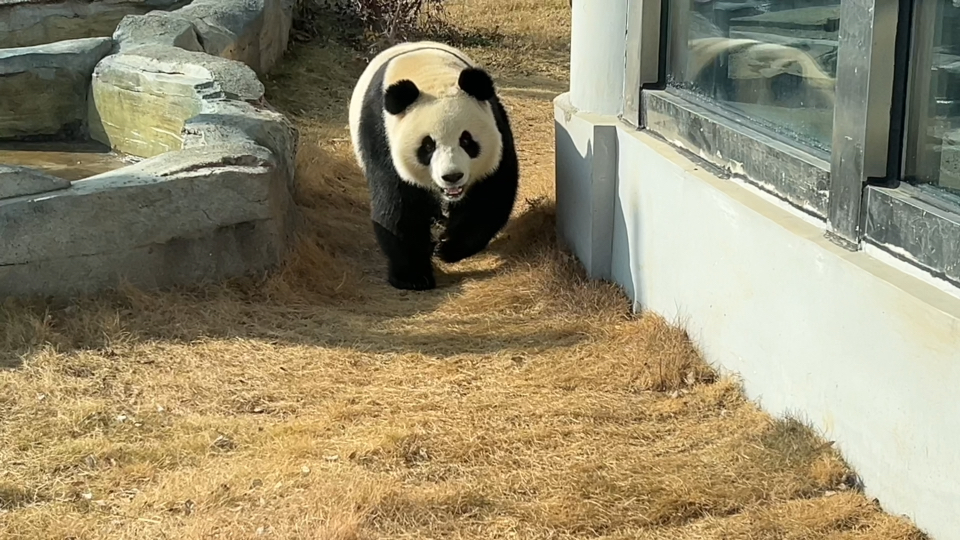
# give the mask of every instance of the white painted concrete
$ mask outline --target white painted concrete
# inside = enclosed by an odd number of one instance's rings
[[[627,11],[627,0],[573,0],[571,35],[571,45],[570,100],[574,107],[583,112],[615,116],[620,112],[624,76]]]
[[[584,265],[588,275],[595,279],[611,279],[611,273],[613,221],[609,214],[614,203],[616,188],[617,152],[616,148],[617,140],[616,124],[611,120],[601,116],[585,114],[571,115],[572,107],[566,94],[560,98],[563,104],[555,109],[556,140],[555,145],[557,176],[556,193],[563,206],[559,211],[574,218],[558,224],[560,237],[568,239],[568,245]]]
[[[612,208],[597,207],[608,188],[587,170],[558,167],[558,229],[577,254],[592,253],[595,268],[603,235],[581,232],[611,230],[610,274],[641,307],[683,322],[710,362],[741,377],[747,394],[771,414],[799,413],[837,445],[865,482],[868,495],[877,498],[888,512],[906,515],[937,540],[960,540],[960,300],[940,287],[863,252],[846,252],[823,238],[823,228],[729,180],[722,180],[704,171],[664,142],[620,124],[617,129],[615,195]],[[577,113],[561,98],[556,101],[558,139],[576,139],[580,148],[591,147],[595,119]],[[609,167],[594,155],[592,167]],[[582,201],[591,201],[589,213]]]

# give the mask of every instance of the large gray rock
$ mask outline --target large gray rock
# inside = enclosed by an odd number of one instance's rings
[[[197,0],[189,5],[177,10],[177,15],[187,18],[195,25],[203,43],[204,51],[209,54],[243,62],[255,69],[259,69],[259,50],[258,41],[263,19],[264,0]]]
[[[286,183],[271,153],[264,148],[250,144],[211,146],[175,152],[121,169],[76,182],[68,189],[33,197],[0,200],[0,267],[30,264],[56,258],[85,257],[103,253],[117,253],[169,242],[178,238],[199,238],[221,228],[248,222],[274,221],[282,230],[289,204]]]
[[[266,72],[285,51],[294,0],[197,0],[196,6],[174,12],[125,17],[114,34],[118,52],[91,66],[86,111],[90,137],[126,154],[148,158],[136,164],[81,180],[59,189],[0,199],[0,295],[68,295],[98,291],[125,282],[149,288],[198,283],[267,270],[280,262],[290,240],[296,215],[291,195],[298,134],[289,121],[266,105],[256,71]]]
[[[242,63],[173,47],[149,45],[105,58],[95,69],[92,83],[89,116],[91,138],[122,152],[142,157],[150,157],[181,148],[182,144],[181,132],[186,120],[200,113],[205,101],[233,100],[256,102],[262,100],[264,88],[253,71]]]
[[[202,52],[203,48],[199,43],[196,29],[190,21],[182,17],[164,12],[156,11],[143,15],[129,15],[123,18],[113,34],[113,38],[119,45],[121,53],[131,48],[146,45],[159,45],[175,47],[194,52]]]
[[[194,148],[246,140],[269,149],[278,160],[282,174],[287,178],[292,191],[298,140],[299,136],[297,130],[285,116],[263,105],[231,101],[204,102],[201,112],[186,122],[183,132],[183,149]]]
[[[4,165],[0,163],[0,199],[3,199],[50,192],[70,187],[69,181],[43,173],[39,171],[25,167]]]
[[[0,265],[0,296],[26,296],[37,295],[61,297],[93,293],[117,287],[123,282],[144,289],[192,285],[267,271],[279,264],[285,252],[286,233],[281,223],[273,220],[253,220],[209,230],[202,235],[175,237],[159,243],[112,251],[102,251],[81,257],[63,257],[51,252],[50,257],[16,265]]]
[[[81,133],[87,110],[87,92],[95,65],[111,51],[114,42],[109,38],[90,38],[58,42],[48,45],[0,50],[0,138],[14,139],[32,136],[73,136]]]
[[[282,55],[287,45],[294,5],[294,0],[195,0],[190,4],[177,10],[176,14],[190,20],[196,27],[205,51],[209,54],[243,62],[260,74],[268,72]]]
[[[186,4],[188,0],[130,0],[86,1],[68,0],[60,2],[46,0],[38,1],[28,1],[0,3],[0,48],[32,46],[66,40],[94,37],[109,37],[123,17],[129,14],[141,14],[156,9],[174,9]]]

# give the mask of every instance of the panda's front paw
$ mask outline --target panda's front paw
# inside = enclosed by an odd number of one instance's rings
[[[388,276],[388,281],[395,289],[406,290],[422,291],[436,288],[435,278],[432,272],[417,274],[390,272]]]
[[[446,240],[438,245],[437,253],[438,257],[447,264],[452,264],[473,256],[480,252],[486,246],[467,242]]]
[[[437,255],[444,263],[452,264],[460,261],[468,257],[470,254],[465,251],[462,246],[457,243],[447,240],[440,243],[437,248]]]

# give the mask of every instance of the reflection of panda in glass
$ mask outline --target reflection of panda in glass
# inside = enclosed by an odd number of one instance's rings
[[[490,75],[457,49],[433,41],[399,44],[379,53],[367,67],[356,84],[350,104],[349,121],[355,156],[369,183],[374,231],[380,247],[388,261],[388,283],[399,289],[425,290],[435,288],[432,258],[435,246],[431,229],[437,220],[445,223],[436,249],[441,261],[456,262],[481,252],[506,223],[515,203],[519,174],[517,157],[508,117],[498,98]]]
[[[797,47],[748,39],[734,39],[722,37],[710,37],[690,40],[685,82],[695,87],[705,87],[701,81],[708,80],[713,81],[715,95],[710,96],[725,101],[776,105],[790,107],[832,108],[834,104],[834,79],[806,52]]]

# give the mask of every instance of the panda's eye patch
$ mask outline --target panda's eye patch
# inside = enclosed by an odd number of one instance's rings
[[[417,160],[424,166],[429,166],[433,154],[436,148],[435,140],[429,136],[425,136],[422,140],[420,145],[417,150]]]
[[[468,131],[464,131],[460,137],[459,144],[472,160],[478,157],[480,153],[480,146],[472,137],[472,136]]]

